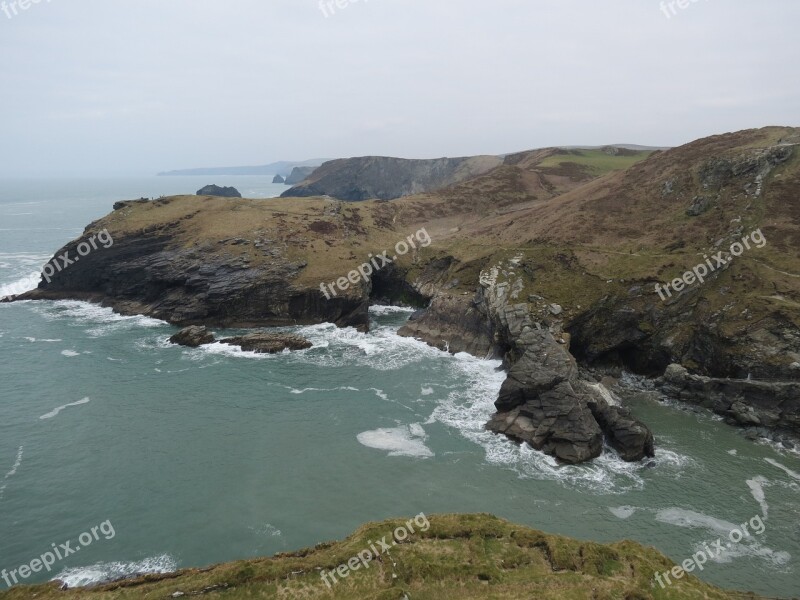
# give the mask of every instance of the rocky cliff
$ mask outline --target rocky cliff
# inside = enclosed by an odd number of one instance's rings
[[[461,158],[445,158],[429,160],[411,160],[387,157],[365,157],[335,160],[325,163],[299,184],[284,193],[281,197],[302,197],[327,196],[348,201],[361,201],[371,199],[391,200],[405,196],[432,191],[465,181],[488,172],[503,163],[500,158],[488,156]]]

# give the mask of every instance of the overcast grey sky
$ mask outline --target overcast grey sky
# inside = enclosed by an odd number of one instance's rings
[[[800,125],[799,33],[800,3],[796,0],[699,0],[668,18],[655,0],[359,0],[324,17],[318,0],[44,0],[14,14],[7,2],[0,14],[0,176],[149,174],[175,168],[263,164],[277,160],[378,154],[418,158],[507,152],[551,145],[629,143],[676,145],[711,134],[767,125]]]

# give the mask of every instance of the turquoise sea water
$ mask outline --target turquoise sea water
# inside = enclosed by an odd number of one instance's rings
[[[551,459],[482,430],[503,378],[498,362],[446,354],[395,334],[409,312],[375,306],[370,334],[325,325],[291,328],[315,342],[309,351],[263,357],[220,345],[191,350],[167,344],[174,327],[145,317],[121,317],[106,309],[76,301],[0,304],[0,567],[11,570],[108,520],[114,527],[113,539],[100,538],[26,582],[43,581],[58,575],[77,585],[134,572],[168,570],[287,551],[346,536],[365,521],[442,512],[487,512],[554,533],[601,541],[629,538],[654,546],[679,563],[743,522],[759,516],[766,527],[707,564],[700,577],[721,586],[786,597],[800,591],[800,459],[795,454],[750,442],[711,415],[644,399],[632,408],[656,433],[659,454],[652,465],[625,464],[610,453],[588,466],[560,467]],[[65,242],[77,236],[89,222],[106,214],[115,200],[191,192],[210,182],[207,178],[150,178],[124,180],[6,181],[0,187],[0,296],[35,286],[35,272]],[[247,197],[271,197],[286,189],[267,178],[231,177],[213,183],[236,186]]]

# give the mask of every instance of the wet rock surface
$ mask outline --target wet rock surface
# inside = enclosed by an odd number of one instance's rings
[[[274,354],[282,352],[285,350],[301,350],[311,348],[313,345],[310,341],[300,336],[292,334],[280,333],[259,332],[241,336],[223,339],[219,341],[225,344],[239,346],[242,350],[260,353]]]

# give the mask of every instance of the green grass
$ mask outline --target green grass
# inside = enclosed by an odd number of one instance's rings
[[[390,543],[394,529],[404,524],[403,519],[365,525],[346,540],[275,557],[234,562],[205,569],[193,569],[167,575],[151,576],[89,589],[60,591],[56,583],[0,592],[0,600],[55,599],[117,600],[147,598],[192,597],[232,600],[257,598],[366,600],[467,600],[471,599],[604,600],[674,600],[696,598],[709,600],[758,597],[723,591],[689,576],[664,589],[653,583],[653,574],[669,570],[674,564],[655,550],[630,541],[606,545],[549,535],[487,515],[446,515],[431,517],[429,530],[416,532],[364,568],[356,570],[329,587],[321,580],[320,571],[334,569],[370,546],[370,542],[384,538]]]
[[[586,168],[592,175],[601,176],[613,171],[625,170],[648,157],[653,152],[647,151],[637,151],[629,156],[627,152],[623,155],[612,155],[598,149],[590,150],[567,150],[568,154],[556,154],[541,161],[538,166],[542,168],[556,168],[568,164],[575,164]]]

